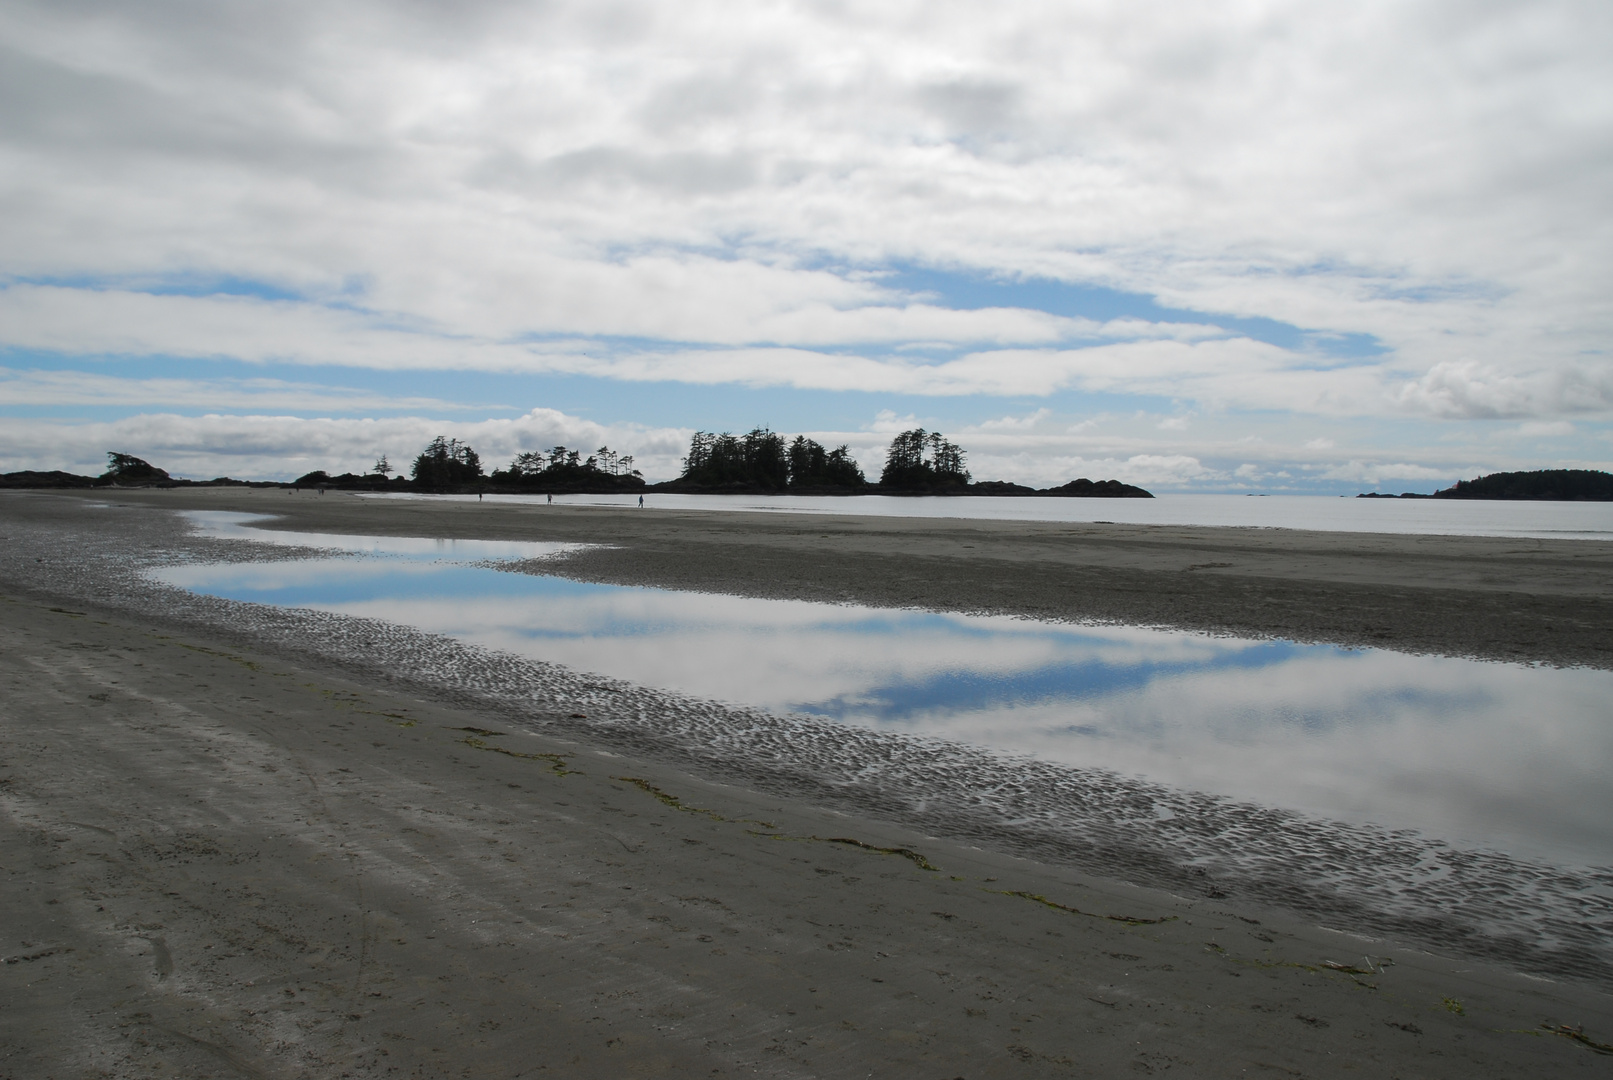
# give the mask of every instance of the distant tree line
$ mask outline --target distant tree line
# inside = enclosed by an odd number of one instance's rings
[[[1043,490],[1001,481],[975,484],[966,465],[966,451],[939,433],[917,428],[897,434],[888,448],[878,484],[870,484],[846,444],[831,450],[802,434],[790,439],[763,426],[742,435],[696,431],[678,479],[655,485],[653,490],[698,492],[849,493],[876,491],[905,494],[1049,495],[1079,497],[1153,497],[1143,489],[1112,480],[1094,482],[1084,478]],[[407,477],[399,475],[383,453],[367,474],[307,472],[291,483],[296,487],[443,492],[471,489],[564,493],[638,491],[649,489],[632,456],[602,446],[590,453],[561,446],[517,453],[508,466],[485,474],[480,455],[465,441],[438,435],[412,460]],[[188,485],[197,482],[172,479],[166,472],[132,455],[112,452],[107,472],[95,479],[64,473],[13,473],[0,476],[0,487],[60,487],[118,484]],[[223,476],[206,484],[243,484]]]
[[[859,488],[866,485],[864,474],[845,444],[831,451],[803,435],[786,444],[784,437],[766,428],[757,428],[741,436],[697,431],[694,435],[677,485],[687,487],[758,489],[779,492],[794,490],[830,488]]]
[[[1545,500],[1560,501],[1613,501],[1613,474],[1604,471],[1558,469],[1527,472],[1507,472],[1490,474],[1468,481],[1460,481],[1451,487],[1437,491],[1434,497],[1449,499]]]
[[[395,471],[385,455],[380,456],[368,475],[348,473],[332,477],[323,471],[308,472],[293,482],[295,486],[349,489],[392,489],[443,492],[467,488],[566,491],[605,491],[645,486],[640,472],[633,468],[634,458],[603,446],[585,458],[581,452],[557,445],[548,451],[526,451],[518,453],[506,468],[486,473],[480,455],[466,442],[438,435],[411,463],[407,477],[390,475]]]
[[[1357,496],[1365,498],[1537,501],[1613,501],[1613,474],[1598,470],[1554,469],[1486,474],[1472,480],[1460,481],[1448,488],[1438,490],[1431,494],[1407,493],[1396,495],[1373,493]]]
[[[642,475],[634,466],[634,456],[614,452],[607,446],[602,446],[585,458],[582,451],[556,446],[546,452],[536,451],[518,453],[507,469],[494,471],[489,478],[495,484],[514,487],[559,490],[639,488],[644,486]]]

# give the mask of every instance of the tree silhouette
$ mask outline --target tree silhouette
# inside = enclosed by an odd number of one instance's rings
[[[171,477],[167,472],[137,457],[117,452],[108,452],[109,468],[102,478],[120,482],[150,482],[167,480]]]
[[[803,436],[798,436],[789,446],[789,481],[791,488],[816,487],[861,487],[867,483],[860,467],[851,456],[848,446],[843,445],[829,452],[820,444]]]
[[[479,456],[471,447],[454,439],[437,436],[413,462],[411,473],[417,484],[430,490],[442,490],[479,479],[483,474]]]
[[[909,488],[925,488],[963,486],[969,483],[970,475],[965,467],[965,451],[948,441],[938,432],[927,432],[921,428],[901,433],[894,438],[888,451],[880,482],[883,486]]]
[[[632,486],[635,481],[642,487],[641,474],[631,468],[634,458],[630,455],[621,455],[604,445],[584,460],[580,452],[556,445],[547,454],[535,451],[518,453],[506,470],[494,472],[490,479],[497,483],[514,484],[524,487],[611,487],[622,486],[618,481]]]
[[[783,437],[762,426],[742,436],[697,431],[692,437],[681,480],[702,486],[759,489],[773,491],[826,487],[860,487],[867,484],[861,470],[844,444],[832,452],[805,436],[798,436],[787,445]]]
[[[518,479],[538,476],[548,466],[543,452],[523,452],[517,454],[510,464],[508,472]]]
[[[699,431],[692,436],[689,454],[684,460],[684,479],[701,485],[735,487],[744,486],[780,491],[788,486],[790,473],[786,446],[782,437],[766,428],[756,428],[738,438],[730,433],[715,434]]]

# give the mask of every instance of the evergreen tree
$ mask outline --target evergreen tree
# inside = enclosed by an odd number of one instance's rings
[[[789,485],[790,469],[787,447],[782,437],[766,428],[757,428],[738,438],[730,433],[714,434],[701,431],[692,436],[689,454],[684,460],[683,479],[708,486],[748,486],[782,491]]]
[[[544,455],[540,452],[521,452],[512,461],[508,471],[518,480],[529,477],[534,477],[542,473],[547,465]]]
[[[410,471],[416,483],[429,490],[442,490],[474,481],[482,477],[483,473],[479,456],[469,445],[438,435],[414,461]]]
[[[970,475],[965,466],[965,451],[948,441],[938,432],[927,432],[921,428],[897,434],[889,448],[880,481],[881,485],[902,488],[926,488],[964,486],[970,482]]]
[[[150,482],[167,480],[171,478],[168,473],[135,456],[116,452],[108,452],[109,467],[102,479],[120,482]]]
[[[788,453],[789,481],[790,488],[835,487],[861,487],[867,483],[860,467],[852,457],[848,447],[843,445],[833,451],[828,451],[820,444],[803,436],[798,436],[790,445]]]

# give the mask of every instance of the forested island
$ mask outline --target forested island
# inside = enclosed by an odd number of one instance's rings
[[[181,479],[131,454],[108,452],[108,471],[93,477],[58,471],[24,471],[0,474],[0,488],[86,488],[98,486],[236,486],[444,493],[608,494],[612,493],[757,494],[835,495],[844,494],[1153,498],[1147,490],[1115,480],[1078,479],[1044,489],[1003,481],[974,481],[966,465],[967,452],[938,432],[915,429],[894,436],[878,479],[870,482],[846,445],[830,449],[803,435],[790,438],[762,427],[743,434],[695,432],[677,479],[648,484],[630,456],[602,446],[591,452],[561,446],[518,453],[506,467],[485,471],[480,455],[466,443],[442,435],[432,440],[403,472],[382,455],[365,474],[312,471],[290,481],[242,481],[224,477],[202,481]],[[1596,470],[1558,469],[1486,474],[1431,493],[1363,493],[1357,498],[1571,501],[1613,501],[1613,473]]]
[[[133,455],[110,452],[108,471],[94,478],[57,471],[0,474],[0,487],[23,488],[116,486],[243,486],[446,493],[598,494],[660,492],[700,494],[831,494],[1052,496],[1114,498],[1154,498],[1147,490],[1115,480],[1078,479],[1045,490],[1003,481],[974,482],[966,466],[966,451],[937,432],[915,429],[898,434],[890,444],[878,482],[869,481],[845,444],[831,450],[806,436],[787,437],[762,427],[743,434],[695,432],[679,478],[649,485],[629,456],[602,446],[592,453],[561,446],[518,453],[506,467],[486,472],[479,454],[465,442],[439,435],[413,460],[406,476],[382,455],[366,474],[311,471],[291,481],[183,480]]]
[[[1558,469],[1492,473],[1427,494],[1412,493],[1392,494],[1368,493],[1356,497],[1371,498],[1540,501],[1613,501],[1613,475],[1606,471]]]

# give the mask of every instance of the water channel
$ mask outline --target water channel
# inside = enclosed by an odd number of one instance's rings
[[[501,561],[559,556],[565,545],[310,534],[255,529],[250,515],[196,512],[188,516],[204,535],[322,549],[330,555],[274,561],[178,565],[152,571],[162,581],[210,596],[379,619],[582,671],[710,699],[935,737],[1081,766],[1102,768],[1195,790],[1560,862],[1613,864],[1613,786],[1605,781],[1613,753],[1613,672],[1524,666],[1162,631],[743,598],[595,584],[498,569]]]

